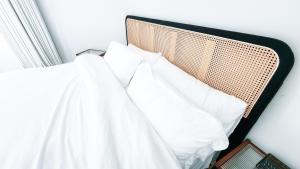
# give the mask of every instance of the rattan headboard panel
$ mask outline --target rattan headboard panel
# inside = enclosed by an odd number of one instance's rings
[[[128,42],[147,50],[156,52],[160,52],[171,62],[191,75],[213,87],[224,92],[235,96],[245,101],[249,105],[243,117],[247,117],[276,70],[279,64],[279,58],[277,54],[274,50],[267,47],[207,34],[172,27],[133,19],[128,18],[127,21],[127,30]]]

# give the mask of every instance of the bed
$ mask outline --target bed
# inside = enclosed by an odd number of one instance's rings
[[[230,144],[228,148],[220,154],[220,158],[233,148],[240,144],[257,120],[280,87],[293,65],[294,61],[294,57],[292,52],[288,45],[281,41],[276,39],[253,35],[210,28],[166,21],[140,17],[136,16],[126,16],[127,43],[131,43],[141,48],[151,51],[162,52],[167,59],[174,64],[200,80],[224,92],[238,97],[248,103],[248,107],[245,112],[244,117],[240,122],[230,137]]]
[[[174,149],[168,141],[177,141],[185,138],[176,137],[172,140],[165,139],[164,133],[159,130],[134,99],[132,93],[139,95],[144,89],[142,85],[140,92],[128,86],[134,83],[140,69],[130,72],[128,66],[117,72],[109,61],[113,56],[110,48],[103,58],[93,55],[84,55],[79,57],[72,63],[45,68],[30,69],[5,73],[0,75],[0,168],[100,168],[107,169],[170,168],[174,169],[189,168],[193,161],[183,165],[179,161],[180,157],[176,154]],[[229,138],[229,147],[223,153],[230,150],[242,141],[279,88],[292,67],[294,60],[291,49],[281,41],[269,38],[171,22],[133,16],[127,16],[125,22],[126,27],[127,43],[150,52],[159,52],[168,63],[204,84],[227,95],[237,98],[247,105],[242,118]],[[210,115],[202,113],[203,118],[201,124],[208,120],[220,128],[214,136],[218,141],[206,143],[218,150],[224,150],[228,145],[228,139],[219,122]],[[116,50],[116,54],[122,56],[126,53],[132,55],[125,46]],[[127,60],[118,56],[114,63],[117,69]],[[200,127],[203,135],[209,138],[213,132]],[[167,114],[172,118],[172,113],[177,111],[175,103]],[[117,75],[125,75],[128,71],[133,77],[122,79]],[[193,104],[183,104],[181,114]],[[139,63],[135,65],[144,68],[149,68],[149,64]],[[173,94],[169,99],[163,100],[166,105],[173,100]],[[183,133],[182,126],[178,125],[176,129]],[[147,89],[153,87],[145,82]],[[190,118],[196,126],[198,122]],[[208,125],[214,130],[212,123]],[[165,92],[163,87],[160,92]]]

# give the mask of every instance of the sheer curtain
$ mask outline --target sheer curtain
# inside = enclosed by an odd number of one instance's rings
[[[44,67],[63,63],[55,47],[41,15],[34,0],[0,0],[0,23],[8,39],[15,48],[16,52],[18,53],[18,57],[22,64],[24,68],[31,67]]]

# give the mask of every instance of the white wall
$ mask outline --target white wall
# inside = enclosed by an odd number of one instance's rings
[[[124,19],[127,12],[125,1],[121,0],[108,0],[104,1],[96,0],[36,0],[50,32],[57,47],[59,52],[62,56],[64,61],[72,61],[76,53],[89,48],[106,49],[110,41],[113,39],[120,41],[125,42],[125,30]]]
[[[300,52],[300,10],[298,9],[300,5],[300,1],[296,0],[250,0],[246,1],[234,0],[220,1],[222,0],[190,0],[186,1],[178,0],[153,0],[149,1],[143,0],[78,0],[37,0],[39,6],[49,28],[60,51],[64,56],[66,60],[72,60],[75,53],[88,48],[96,48],[105,49],[111,40],[117,40],[125,43],[125,36],[124,19],[126,14],[130,14],[198,25],[242,32],[272,37],[285,41],[293,49],[296,61],[293,69],[282,87],[251,131],[248,136],[251,140],[266,151],[273,153],[293,168],[300,168],[300,112],[299,108],[300,100],[300,92],[298,85],[300,82],[300,66],[298,61]]]

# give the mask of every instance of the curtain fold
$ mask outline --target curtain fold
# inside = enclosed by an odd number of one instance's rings
[[[34,0],[0,0],[0,23],[2,26],[8,39],[15,48],[19,59],[25,68],[30,67],[44,67],[63,63],[57,51],[49,33],[41,15]]]

